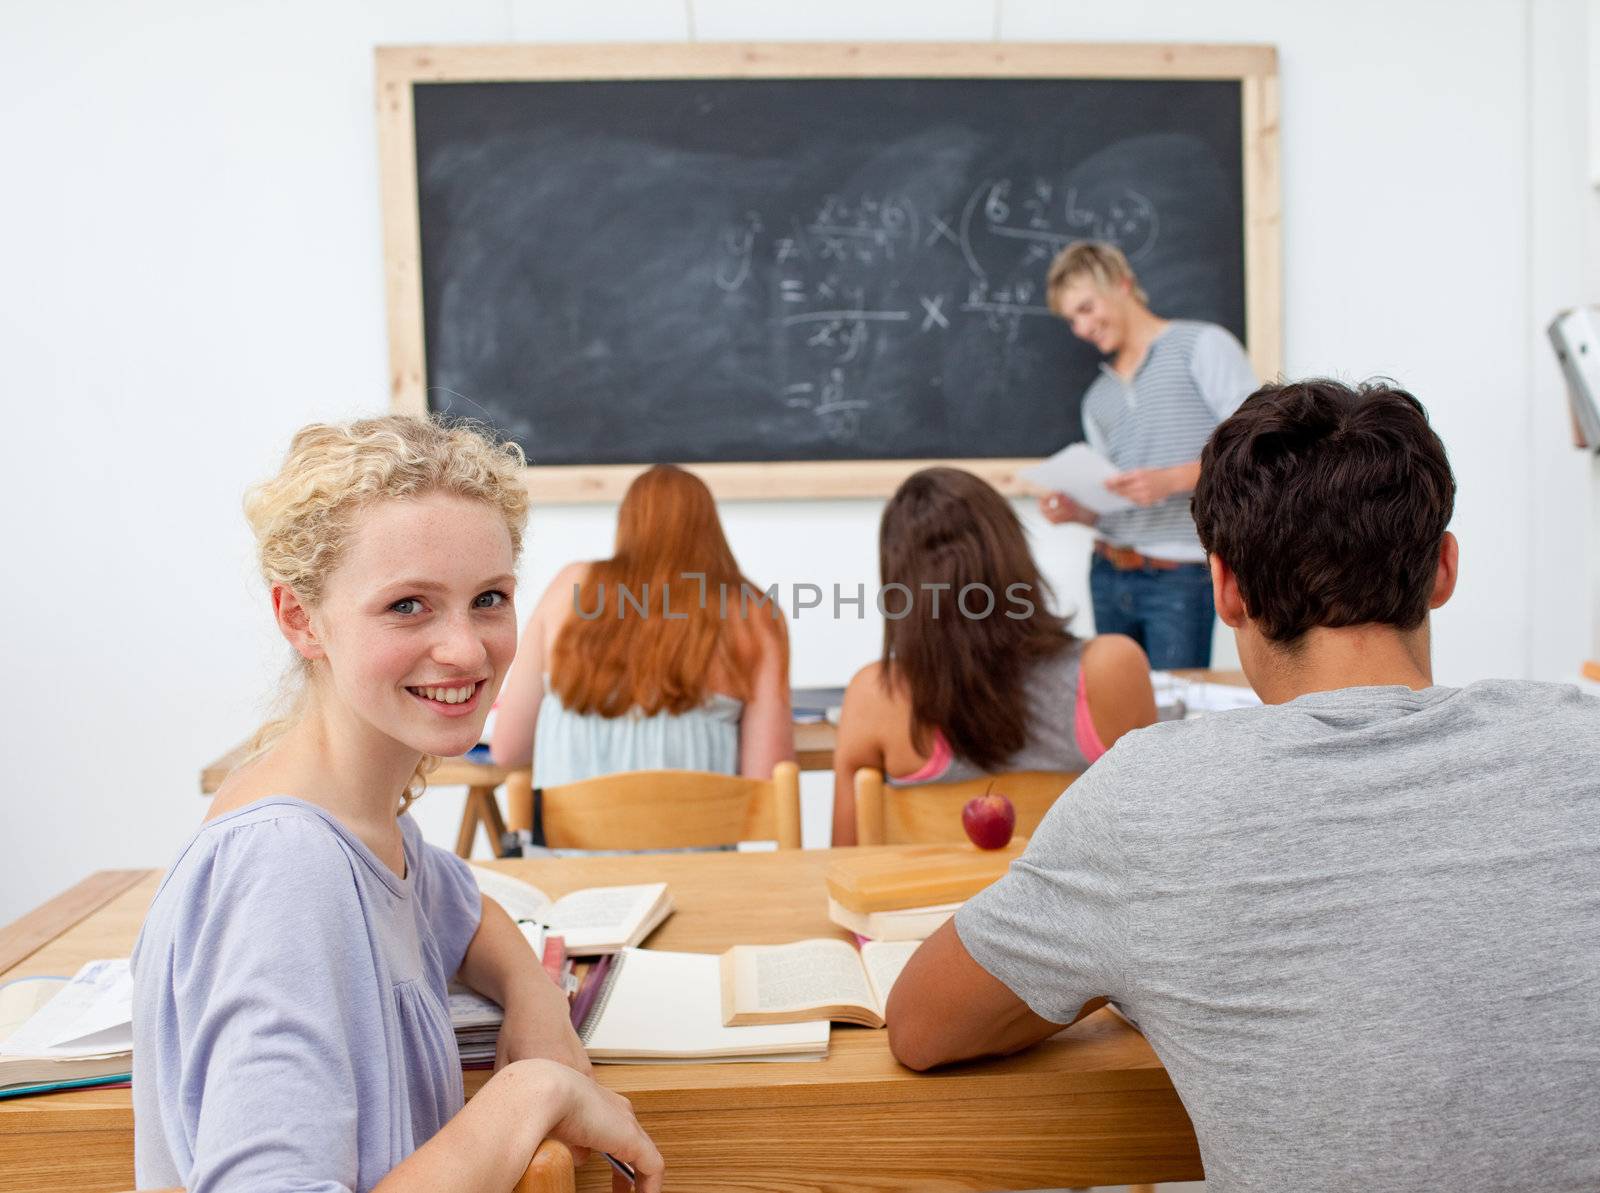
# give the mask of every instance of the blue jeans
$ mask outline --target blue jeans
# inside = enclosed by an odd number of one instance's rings
[[[1110,561],[1097,554],[1091,560],[1090,585],[1096,633],[1123,633],[1141,644],[1153,669],[1209,667],[1215,614],[1209,567],[1203,563],[1184,563],[1173,569],[1143,568],[1125,571],[1117,569]]]

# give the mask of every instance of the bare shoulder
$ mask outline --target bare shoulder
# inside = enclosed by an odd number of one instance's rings
[[[881,694],[883,689],[881,681],[882,665],[880,661],[873,661],[860,668],[846,685],[845,700],[850,701],[853,697],[859,702],[873,695]]]
[[[883,726],[902,722],[909,707],[909,694],[887,674],[882,661],[874,661],[862,667],[852,678],[846,688],[840,723],[849,720],[861,725]]]
[[[1090,715],[1102,743],[1108,748],[1126,732],[1152,724],[1156,718],[1156,708],[1147,657],[1141,647],[1129,637],[1117,633],[1097,636],[1084,646],[1080,664],[1082,681],[1085,685]]]
[[[781,609],[774,604],[771,613],[761,612],[758,616],[754,610],[746,622],[751,628],[755,639],[760,643],[763,650],[775,649],[786,644],[788,640],[787,622]]]
[[[549,605],[553,601],[570,600],[575,586],[581,586],[593,565],[591,561],[575,561],[562,567],[553,578],[541,596],[539,603],[541,607]]]
[[[265,798],[288,795],[319,806],[323,801],[318,793],[326,788],[328,780],[322,763],[308,759],[295,725],[289,724],[271,738],[259,753],[233,768],[219,785],[202,819],[209,821]]]
[[[1140,674],[1148,675],[1148,659],[1143,649],[1130,636],[1110,632],[1092,638],[1082,647],[1081,666],[1088,672],[1092,683],[1096,679]]]
[[[577,561],[564,566],[549,583],[534,607],[527,624],[530,629],[538,625],[543,625],[552,636],[564,624],[576,601],[576,593],[588,576],[592,563],[585,561]]]
[[[279,760],[270,752],[258,755],[229,772],[214,794],[210,804],[202,818],[202,822],[208,822],[268,796],[281,793],[286,789],[284,776],[280,772]]]

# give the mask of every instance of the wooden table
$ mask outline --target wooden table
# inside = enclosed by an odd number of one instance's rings
[[[757,1193],[1030,1189],[1201,1179],[1202,1168],[1191,1124],[1162,1066],[1140,1034],[1104,1010],[1022,1055],[918,1075],[899,1066],[888,1053],[886,1032],[835,1026],[828,1060],[815,1063],[599,1066],[599,1080],[627,1096],[668,1160],[669,1188]],[[735,943],[771,943],[839,933],[826,919],[823,872],[844,850],[764,853],[518,860],[487,863],[530,880],[552,895],[591,885],[665,880],[679,908],[648,942],[654,948],[718,952]],[[85,1090],[0,1102],[0,1190],[132,1188],[132,1110],[128,1090]],[[97,875],[0,935],[0,978],[69,973],[91,958],[127,955],[159,877],[155,873],[119,872]],[[582,1190],[609,1189],[605,1166],[590,1164],[578,1174]],[[468,1093],[481,1086],[487,1074],[468,1072]]]
[[[493,853],[499,853],[499,842],[507,827],[495,792],[514,769],[463,758],[442,759],[428,779],[429,787],[463,786],[468,789],[456,842],[456,854],[470,858],[478,827],[482,825]],[[808,722],[794,724],[797,761],[801,770],[831,770],[837,731],[833,724]],[[200,774],[200,790],[203,795],[212,795],[245,755],[245,745],[241,743],[204,767]]]

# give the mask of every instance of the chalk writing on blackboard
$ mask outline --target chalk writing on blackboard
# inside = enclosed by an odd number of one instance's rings
[[[1050,315],[1044,286],[1050,258],[1075,237],[1112,239],[1132,257],[1156,311],[1244,330],[1240,85],[1218,81],[921,79],[691,80],[422,84],[414,88],[426,382],[433,408],[481,416],[520,443],[537,464],[1020,457],[1051,450],[1082,435],[1079,403],[1099,364],[1096,352]]]
[[[754,210],[720,232],[712,281],[722,292],[735,293],[748,284],[774,287],[770,316],[787,332],[799,337],[800,352],[786,352],[788,371],[782,379],[785,407],[811,411],[828,438],[845,442],[858,433],[869,399],[849,394],[846,367],[890,346],[889,338],[952,332],[954,319],[979,319],[994,334],[1015,342],[1023,319],[1050,316],[1042,280],[1050,259],[1069,242],[1086,237],[1115,243],[1135,262],[1150,252],[1159,237],[1160,217],[1154,202],[1131,186],[1101,187],[1093,198],[1038,177],[1020,180],[1004,177],[981,180],[958,211],[924,212],[904,195],[826,194],[808,221],[792,220],[776,234],[766,233],[766,221]],[[908,276],[924,255],[946,256],[966,264],[964,289],[904,294],[906,306],[873,305],[866,295],[892,293],[896,265]],[[761,273],[752,267],[758,258],[772,265]],[[894,399],[880,389],[876,400]]]

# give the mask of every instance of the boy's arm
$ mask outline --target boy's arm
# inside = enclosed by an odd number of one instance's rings
[[[973,897],[913,955],[891,991],[886,1011],[891,1050],[904,1065],[919,1070],[972,1057],[1015,1052],[1047,1037],[1104,1004],[1107,996],[1127,998],[1124,863],[1116,826],[1118,747],[1106,755],[1050,808],[1024,853],[1000,880]]]
[[[901,1063],[917,1071],[982,1055],[1009,1054],[1053,1035],[1063,1027],[1035,1014],[1004,984],[981,967],[963,946],[952,919],[939,928],[914,954],[891,989],[886,1015],[891,1051]]]

